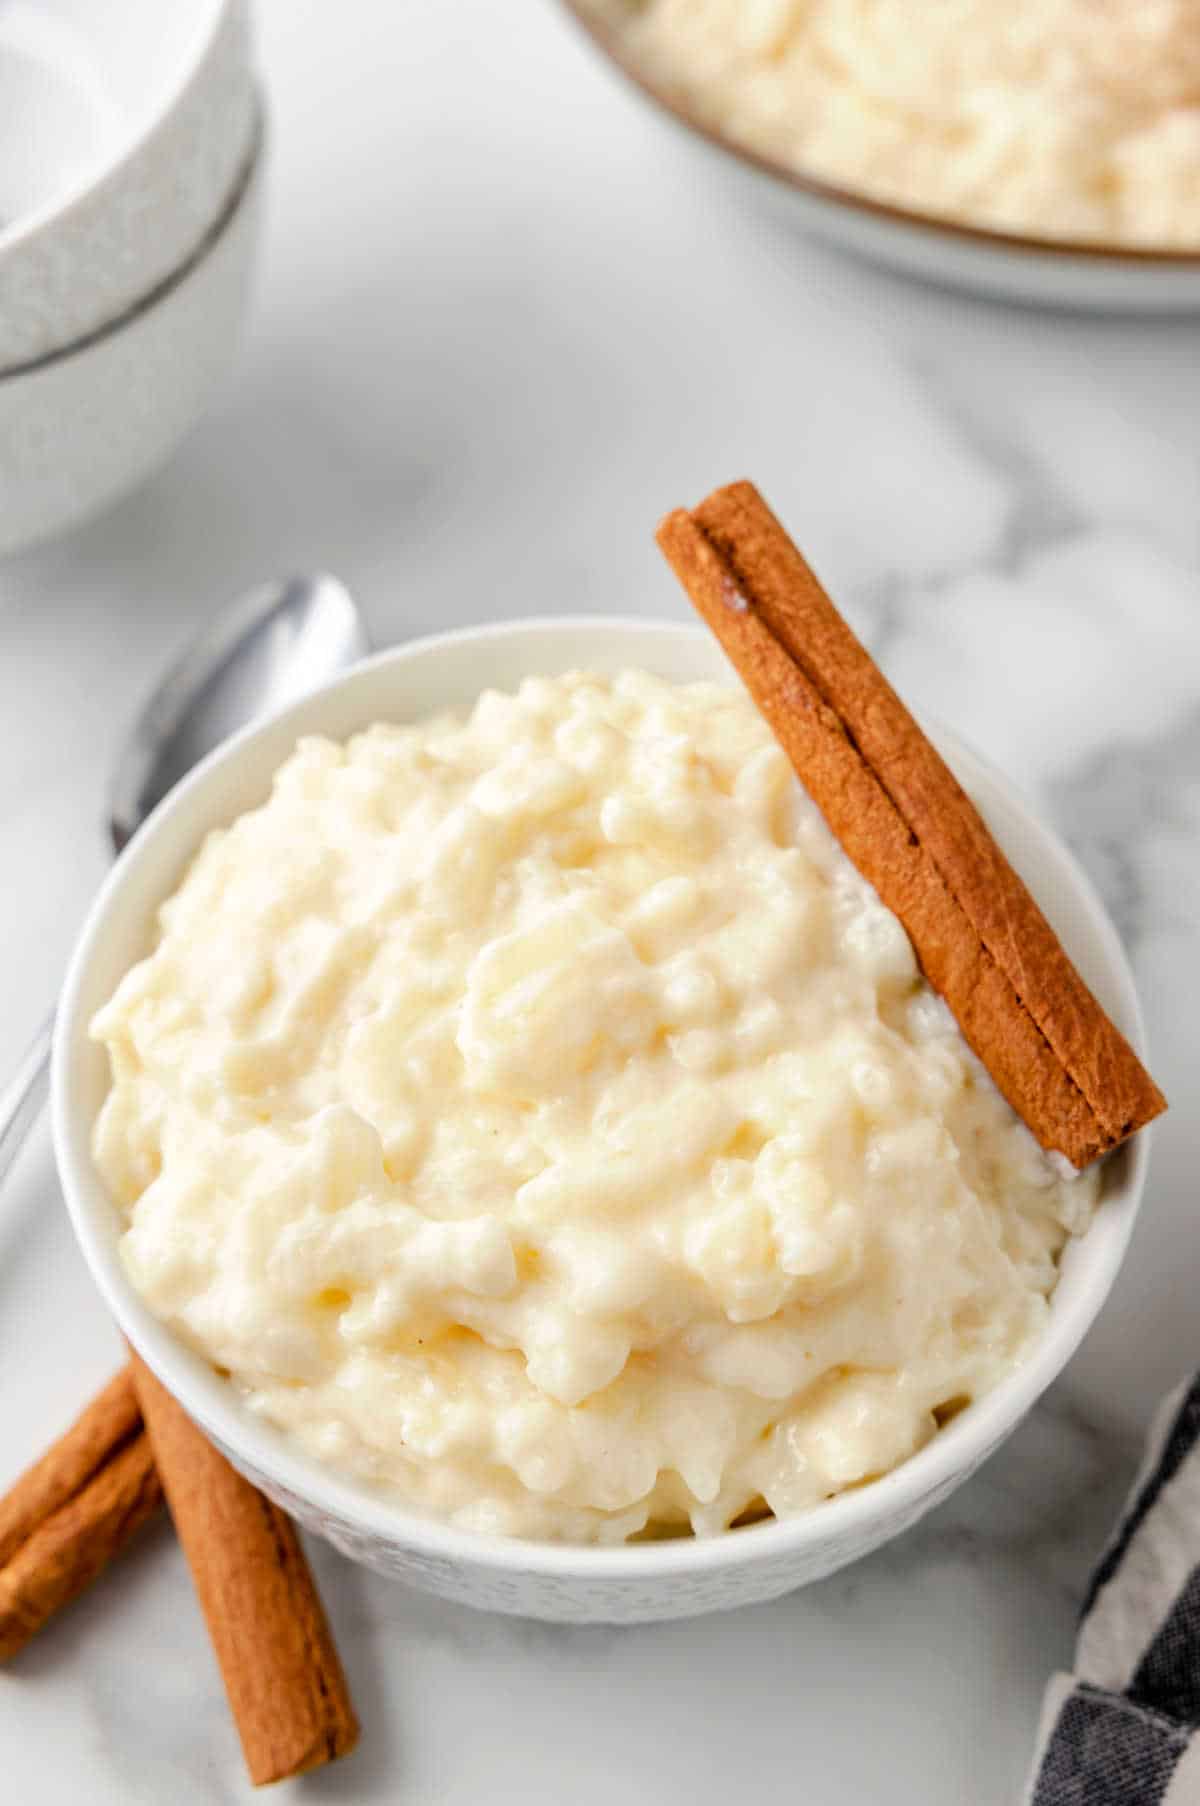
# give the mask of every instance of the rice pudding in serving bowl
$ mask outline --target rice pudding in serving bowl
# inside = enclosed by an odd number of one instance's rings
[[[1103,1300],[1133,1218],[1145,1140],[1079,1179],[1057,1174],[972,1057],[949,1014],[919,978],[905,934],[845,859],[715,648],[688,630],[597,621],[486,629],[389,653],[218,754],[161,809],[115,870],[76,955],[56,1055],[56,1122],[63,1173],[83,1245],[127,1332],[188,1408],[252,1479],[352,1553],[472,1603],[576,1619],[668,1616],[768,1596],[831,1569],[902,1528],[972,1469],[1055,1374]],[[951,747],[949,755],[1033,888],[1050,886],[1066,943],[1120,1025],[1137,1036],[1136,1008],[1115,940],[1079,873],[988,773]]]
[[[1133,10],[1121,0],[1046,0],[1017,19],[1003,0],[951,0],[915,7],[903,0],[662,0],[580,0],[581,9],[614,29],[632,60],[649,78],[680,93],[706,123],[784,167],[913,210],[1011,234],[1200,254],[1200,19],[1193,0],[1157,0]]]
[[[1113,0],[1052,0],[1017,18],[997,0],[959,0],[916,8],[895,0],[782,0],[564,0],[599,49],[667,118],[687,128],[698,150],[712,149],[732,179],[806,230],[919,275],[1027,301],[1101,309],[1190,310],[1200,301],[1200,18],[1192,0],[1159,0],[1137,9]]]

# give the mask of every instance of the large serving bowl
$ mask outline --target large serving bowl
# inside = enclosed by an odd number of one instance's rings
[[[203,412],[232,357],[246,310],[261,213],[263,137],[260,123],[238,183],[224,212],[181,271],[129,315],[80,345],[0,378],[0,554],[22,547],[81,522],[132,489],[157,469]]]
[[[1121,1263],[1142,1191],[1148,1145],[1144,1134],[1105,1165],[1100,1208],[1087,1235],[1066,1247],[1047,1329],[1024,1363],[893,1473],[794,1518],[712,1537],[601,1549],[491,1538],[430,1521],[312,1460],[244,1408],[233,1388],[153,1317],[127,1279],[117,1248],[124,1224],[93,1164],[89,1142],[109,1082],[106,1052],[88,1039],[88,1022],[130,966],[150,948],[157,906],[173,891],[205,834],[266,799],[273,773],[304,733],[343,738],[377,720],[409,720],[473,700],[483,688],[515,688],[525,676],[585,667],[608,674],[638,666],[668,679],[737,681],[716,645],[700,630],[665,624],[592,618],[506,623],[419,641],[378,656],[212,756],[164,802],[122,855],[89,915],[72,962],[58,1017],[53,1065],[54,1127],[59,1167],[75,1229],[86,1258],[121,1327],[156,1373],[230,1460],[298,1520],[355,1559],[440,1595],[481,1607],[550,1619],[622,1622],[671,1618],[767,1599],[828,1574],[906,1529],[965,1480],[1002,1442],[1065,1365],[1102,1305]],[[1112,1017],[1137,1046],[1143,1036],[1133,981],[1115,931],[1079,866],[1000,776],[949,734],[934,736]]]
[[[786,222],[834,245],[915,276],[1009,300],[1076,309],[1172,314],[1200,310],[1200,252],[1160,251],[1013,233],[970,225],[872,198],[859,190],[798,172],[787,164],[754,151],[707,124],[679,94],[647,74],[584,0],[563,1],[606,62],[672,127],[681,130],[693,146],[752,203],[766,205]]]
[[[244,171],[255,130],[256,103],[246,0],[11,0],[0,9],[0,374],[32,364],[112,324],[180,270],[222,215]]]

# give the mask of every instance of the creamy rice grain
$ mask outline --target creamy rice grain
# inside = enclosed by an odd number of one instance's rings
[[[608,1542],[676,1526],[714,1533],[748,1512],[794,1513],[899,1463],[933,1434],[943,1409],[993,1386],[1041,1330],[1066,1233],[1087,1226],[1096,1180],[1059,1178],[994,1088],[917,972],[905,932],[843,856],[748,698],[724,687],[679,687],[636,673],[527,680],[516,695],[484,694],[469,713],[299,745],[264,806],[210,837],[161,916],[157,943],[92,1024],[110,1052],[114,1082],[94,1135],[97,1161],[129,1220],[121,1248],[131,1279],[160,1318],[225,1371],[251,1407],[327,1463],[456,1524],[515,1535]]]
[[[676,90],[711,124],[748,147],[797,170],[911,208],[1018,233],[1200,251],[1200,0],[1044,0],[1018,7],[1001,0],[588,0],[589,9],[617,27],[634,59],[652,77]]]

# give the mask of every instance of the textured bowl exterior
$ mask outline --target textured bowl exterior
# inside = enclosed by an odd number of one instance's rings
[[[229,216],[195,264],[145,309],[78,350],[0,380],[0,553],[9,552],[74,526],[136,487],[162,464],[202,412],[231,359],[245,311],[260,222],[263,153],[253,147]]]
[[[0,376],[62,350],[117,321],[181,267],[226,208],[248,160],[256,127],[256,96],[251,53],[248,0],[223,0],[204,48],[175,103],[119,161],[28,232],[18,232],[8,245],[0,236]]]
[[[737,1566],[716,1565],[694,1572],[663,1572],[655,1568],[652,1545],[641,1545],[638,1552],[646,1557],[643,1572],[620,1580],[586,1573],[586,1559],[573,1574],[479,1566],[424,1548],[420,1532],[410,1536],[399,1530],[387,1538],[365,1529],[345,1514],[323,1509],[227,1444],[205,1424],[208,1435],[234,1466],[309,1532],[325,1539],[351,1560],[408,1585],[476,1609],[558,1622],[632,1624],[685,1618],[765,1602],[830,1575],[907,1530],[963,1483],[1004,1438],[977,1453],[954,1473],[924,1487],[899,1510],[802,1544],[774,1541],[758,1561]],[[741,1538],[762,1537],[762,1529],[735,1533]]]
[[[86,1260],[126,1336],[228,1458],[301,1523],[357,1561],[441,1596],[481,1608],[560,1621],[625,1623],[680,1617],[762,1601],[827,1575],[899,1534],[949,1495],[999,1446],[1069,1359],[1102,1305],[1123,1259],[1145,1178],[1146,1134],[1106,1164],[1101,1207],[1088,1233],[1066,1249],[1045,1332],[1022,1365],[892,1472],[798,1517],[716,1537],[596,1549],[486,1537],[426,1519],[304,1455],[289,1439],[249,1411],[229,1384],[153,1316],[128,1282],[117,1246],[123,1223],[90,1158],[91,1128],[109,1085],[105,1055],[87,1036],[87,1022],[149,941],[155,909],[176,884],[204,834],[264,799],[276,768],[303,733],[343,737],[377,719],[412,719],[472,699],[485,687],[512,688],[526,675],[583,667],[610,673],[635,665],[677,680],[733,678],[715,642],[695,627],[594,618],[506,623],[416,642],[380,655],[217,752],[169,796],[119,859],[81,934],[60,1003],[53,1060],[54,1143],[68,1208]],[[998,775],[951,736],[931,730],[1106,1007],[1138,1046],[1143,1038],[1132,978],[1110,921],[1075,862]]]

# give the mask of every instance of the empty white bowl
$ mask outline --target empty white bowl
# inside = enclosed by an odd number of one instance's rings
[[[250,153],[257,115],[246,0],[6,0],[0,11],[0,374],[62,350],[116,320],[181,268],[227,207]]]
[[[1089,1233],[1066,1248],[1047,1330],[1024,1363],[895,1471],[799,1516],[714,1537],[602,1549],[490,1538],[425,1519],[309,1458],[243,1406],[233,1388],[151,1315],[127,1279],[117,1248],[123,1222],[91,1161],[90,1135],[109,1082],[106,1053],[88,1039],[88,1021],[151,942],[156,908],[171,893],[206,833],[266,799],[272,774],[303,733],[344,737],[378,719],[417,719],[446,706],[469,703],[486,687],[513,688],[524,676],[584,667],[609,673],[640,666],[670,679],[736,681],[716,644],[700,629],[644,622],[587,618],[506,623],[411,643],[376,657],[215,754],[170,795],[122,855],[89,916],[73,959],[59,1010],[53,1062],[54,1132],[59,1168],[75,1229],[86,1259],[121,1327],[152,1368],[231,1461],[292,1515],[353,1558],[434,1593],[480,1607],[549,1619],[618,1622],[673,1618],[763,1600],[824,1576],[901,1532],[951,1492],[1002,1442],[1069,1358],[1100,1308],[1121,1264],[1142,1189],[1147,1153],[1145,1133],[1106,1164],[1101,1205]],[[1135,1046],[1143,1036],[1131,975],[1114,930],[1085,876],[1062,846],[997,774],[953,738],[938,732],[937,740],[1008,853],[1047,910],[1084,975]]]
[[[203,411],[231,359],[246,308],[261,208],[263,144],[261,126],[227,208],[185,266],[147,301],[116,324],[74,348],[0,378],[0,554],[11,551],[76,525],[135,487],[162,464]]]
[[[1007,300],[1100,312],[1122,311],[1167,314],[1200,311],[1200,252],[1162,251],[1028,235],[974,226],[876,199],[860,191],[810,175],[750,149],[705,123],[675,92],[646,74],[584,0],[564,0],[565,5],[612,67],[673,126],[683,129],[696,149],[752,203],[764,204],[789,224],[843,249],[921,278]]]

